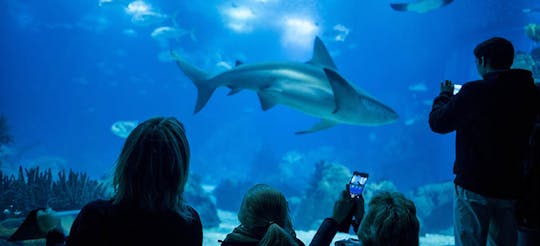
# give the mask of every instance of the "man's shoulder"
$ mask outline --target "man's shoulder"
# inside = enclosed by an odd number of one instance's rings
[[[476,90],[484,88],[488,85],[487,80],[472,80],[474,81],[465,82],[460,90],[468,91],[472,90]]]
[[[463,86],[473,87],[476,86],[480,86],[484,85],[488,81],[484,79],[480,80],[475,80],[469,81],[463,84]]]

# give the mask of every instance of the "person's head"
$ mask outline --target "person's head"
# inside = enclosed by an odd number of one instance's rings
[[[116,164],[113,183],[116,191],[114,203],[127,203],[142,208],[152,210],[177,210],[182,198],[181,196],[188,178],[190,154],[189,146],[182,123],[172,117],[155,117],[147,120],[138,125],[128,136]]]
[[[509,69],[512,65],[514,58],[514,48],[511,42],[503,38],[499,37],[495,37],[482,42],[476,46],[474,50],[474,54],[476,59],[477,70],[482,76],[490,72]]]
[[[249,189],[244,196],[238,214],[238,218],[242,226],[255,235],[261,238],[259,245],[296,245],[294,240],[295,234],[290,219],[287,201],[284,195],[278,190],[266,184],[257,184]]]
[[[359,238],[365,246],[375,246],[379,245],[392,246],[419,246],[419,222],[416,216],[416,208],[413,202],[405,197],[402,193],[396,192],[382,192],[375,195],[369,203],[369,208],[367,213],[363,219],[357,234]]]

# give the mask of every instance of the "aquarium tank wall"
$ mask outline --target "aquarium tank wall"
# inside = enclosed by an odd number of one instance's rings
[[[363,193],[366,201],[380,190],[398,190],[415,202],[420,223],[422,245],[452,245],[454,241],[452,220],[454,133],[440,135],[430,131],[428,119],[433,101],[440,91],[440,81],[451,80],[458,85],[478,78],[472,51],[479,42],[495,36],[505,37],[513,43],[518,54],[514,66],[531,70],[538,79],[540,58],[534,56],[534,49],[540,47],[540,3],[530,0],[504,1],[492,0],[418,1],[337,1],[293,0],[183,1],[133,0],[43,1],[3,0],[0,4],[0,167],[1,171],[0,228],[3,240],[12,233],[32,209],[46,206],[58,211],[77,210],[94,199],[110,199],[114,193],[111,181],[115,163],[127,136],[140,122],[155,116],[174,116],[184,124],[191,148],[190,178],[183,198],[202,215],[204,245],[216,245],[239,224],[236,216],[244,193],[255,183],[269,184],[285,193],[298,238],[308,245],[322,220],[331,215],[334,202],[356,171],[370,174]],[[337,234],[335,240],[357,237],[351,232]],[[62,222],[67,231],[73,218]]]

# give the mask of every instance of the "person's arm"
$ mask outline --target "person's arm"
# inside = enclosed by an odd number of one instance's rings
[[[467,110],[467,100],[470,89],[467,84],[463,85],[458,94],[453,95],[454,86],[451,81],[447,81],[441,83],[441,92],[434,100],[432,109],[429,115],[429,124],[432,131],[443,134],[451,132],[457,129],[466,117],[465,112]],[[470,107],[474,105],[468,105]]]
[[[337,232],[338,232],[339,226],[348,216],[352,211],[355,207],[355,203],[350,197],[348,191],[344,190],[334,205],[333,213],[332,217],[324,219],[315,235],[310,244],[310,246],[328,246],[332,241]]]
[[[55,211],[48,209],[41,208],[30,211],[27,216],[21,225],[17,229],[8,239],[8,241],[19,241],[35,239],[47,238],[50,231],[54,230],[58,230],[59,234],[63,235],[59,219],[56,215]],[[63,240],[58,239],[60,240],[49,243],[49,241],[47,245],[54,245],[57,243],[63,243]]]
[[[55,211],[49,208],[44,210],[38,210],[36,215],[37,217],[37,223],[41,231],[47,232],[46,239],[46,246],[61,246],[65,245],[65,234],[61,226],[60,221]]]
[[[354,199],[355,205],[355,210],[354,217],[355,217],[353,221],[352,220],[352,225],[355,233],[357,233],[364,215],[364,206],[365,208],[363,194],[358,197],[360,198]]]
[[[335,219],[331,218],[325,218],[318,229],[314,237],[309,245],[312,246],[329,246],[332,241],[338,230],[339,226],[339,224]]]

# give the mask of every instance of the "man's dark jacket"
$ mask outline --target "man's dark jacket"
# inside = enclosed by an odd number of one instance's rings
[[[540,103],[539,96],[535,88],[531,72],[519,69],[513,69],[502,72],[497,72],[486,74],[483,80],[474,81],[464,84],[460,91],[454,96],[449,92],[441,92],[439,96],[435,98],[429,120],[432,131],[439,133],[448,133],[456,130],[456,157],[453,170],[456,176],[454,183],[468,190],[491,198],[508,199],[517,199],[519,194],[520,179],[522,175],[522,163],[528,143],[529,138]]]

